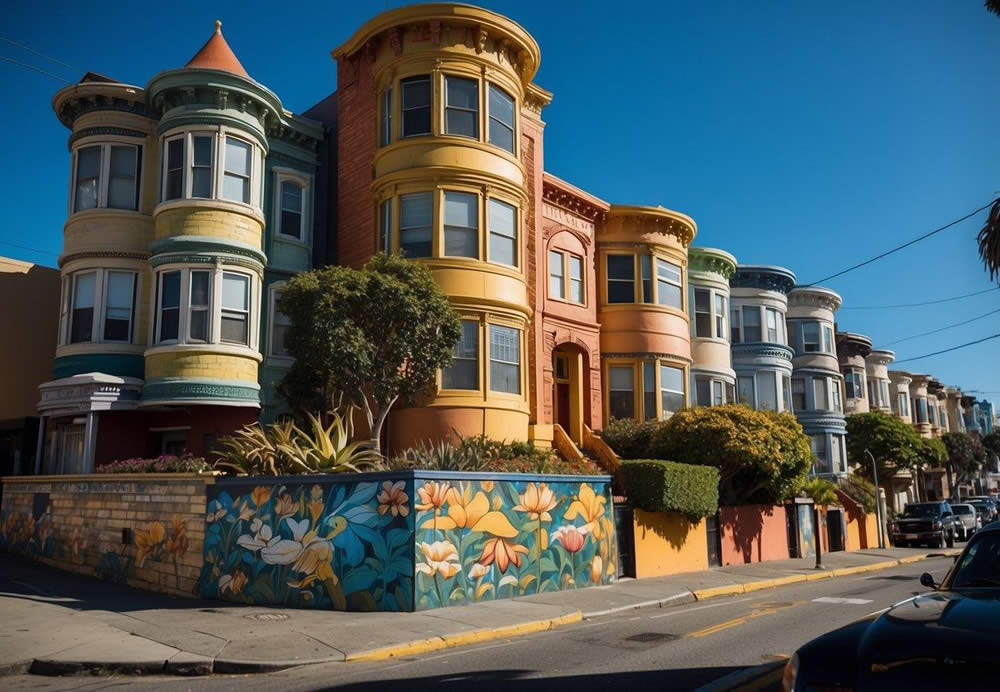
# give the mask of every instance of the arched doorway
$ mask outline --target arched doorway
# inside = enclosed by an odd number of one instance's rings
[[[586,365],[586,354],[578,345],[566,343],[555,348],[552,355],[553,423],[559,424],[574,442],[578,445],[582,443],[586,400],[585,393],[586,385],[584,375]]]

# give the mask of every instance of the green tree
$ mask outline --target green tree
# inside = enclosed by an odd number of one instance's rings
[[[795,495],[806,479],[813,462],[809,438],[804,434],[801,426],[791,414],[754,410],[742,404],[684,409],[675,414],[655,432],[651,447],[656,458],[688,464],[716,466],[720,474],[720,503],[728,505],[755,503],[776,503]]]
[[[341,395],[349,397],[366,415],[373,448],[380,449],[379,439],[383,424],[392,406],[400,399],[410,405],[434,384],[437,370],[448,365],[461,332],[460,320],[424,265],[379,253],[362,270],[333,266],[298,274],[283,287],[278,308],[292,321],[284,343],[295,360],[278,389],[294,408],[301,410],[324,410],[336,406]]]
[[[921,449],[921,440],[913,427],[893,416],[877,411],[865,413],[848,416],[846,421],[847,429],[846,445],[849,462],[858,468],[864,477],[872,479],[871,461],[865,452],[867,449],[875,459],[880,484],[900,470],[909,469],[919,470],[923,461],[919,453]]]
[[[997,457],[1000,456],[1000,429],[991,433],[982,439],[982,443],[987,454],[993,457]]]
[[[804,483],[801,493],[806,497],[811,498],[816,506],[824,506],[837,504],[838,498],[836,490],[837,486],[831,481],[819,478],[813,478]]]
[[[963,484],[978,472],[985,458],[985,450],[977,434],[957,432],[944,434],[940,439],[946,450],[945,466],[947,473],[950,493],[954,496],[958,486]]]

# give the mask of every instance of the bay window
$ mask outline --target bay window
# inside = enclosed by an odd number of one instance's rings
[[[848,399],[862,399],[864,391],[863,376],[860,370],[849,368],[844,371],[845,394]],[[873,398],[872,405],[876,405],[876,402]]]
[[[648,254],[634,255],[612,254],[606,255],[605,264],[607,279],[607,303],[611,304],[640,302],[661,305],[684,310],[682,268],[678,265]],[[641,284],[641,300],[637,301],[635,286],[637,260]],[[657,274],[653,275],[654,267]]]
[[[401,210],[400,215],[400,235],[399,248],[403,255],[409,258],[432,257],[432,192],[423,192],[413,194],[404,195],[400,197]]]
[[[246,275],[228,272],[224,272],[222,279],[221,316],[221,330],[220,337],[222,342],[249,345],[249,322],[250,278]]]
[[[138,193],[140,150],[138,145],[106,143],[81,147],[76,152],[75,178],[72,211],[77,212],[95,208],[108,208],[130,210],[138,210]]]
[[[510,327],[493,324],[489,327],[490,345],[490,387],[492,391],[514,394],[521,394],[520,373],[521,369],[520,346],[520,330]]]
[[[251,315],[253,311],[252,277],[248,274],[219,269],[182,268],[163,271],[157,276],[157,286],[154,343],[222,343],[247,346],[252,344]],[[272,355],[285,355],[274,346],[272,337]],[[283,317],[279,324],[287,324]]]
[[[450,365],[442,370],[442,389],[479,390],[479,321],[463,320],[461,337],[454,347],[453,358]]]
[[[474,79],[463,78],[449,75],[445,77],[445,133],[474,138],[479,138],[479,100],[478,81]]]
[[[161,174],[161,200],[166,201],[188,198],[193,199],[219,199],[260,207],[260,176],[262,152],[248,140],[230,134],[224,129],[220,131],[195,130],[167,136],[164,141]],[[279,190],[277,205],[279,211],[284,208]]]
[[[515,115],[514,100],[508,93],[491,83],[488,85],[489,143],[499,147],[514,154],[515,131],[514,120]]]
[[[489,261],[516,267],[518,266],[517,210],[514,206],[493,198],[488,199]]]
[[[633,303],[635,299],[635,272],[634,259],[632,255],[610,255],[606,256],[608,283],[608,303]]]
[[[93,340],[93,330],[97,272],[78,273],[74,277],[70,337],[70,343],[88,342]]]
[[[634,403],[634,385],[633,381],[634,371],[632,365],[626,366],[612,366],[608,367],[609,375],[609,414],[611,418],[626,419],[635,418]]]
[[[131,343],[134,323],[134,308],[136,300],[137,275],[135,271],[98,268],[80,271],[69,275],[66,280],[60,317],[60,344],[89,343]]]
[[[407,78],[400,81],[401,95],[402,127],[401,137],[407,137],[431,134],[431,81],[429,75],[422,75]]]
[[[444,193],[444,255],[471,258],[479,258],[478,194],[449,191]]]

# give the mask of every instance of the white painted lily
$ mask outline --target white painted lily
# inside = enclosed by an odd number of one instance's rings
[[[237,538],[237,544],[242,547],[253,552],[264,549],[276,541],[280,537],[275,537],[270,526],[262,522],[259,518],[254,518],[251,524],[251,530],[254,535],[244,534]]]
[[[315,537],[315,532],[309,531],[309,519],[305,518],[297,522],[289,516],[285,521],[293,535],[293,539],[280,539],[274,540],[261,549],[261,557],[266,563],[283,565],[292,564],[299,558],[305,548],[304,543],[310,543]]]

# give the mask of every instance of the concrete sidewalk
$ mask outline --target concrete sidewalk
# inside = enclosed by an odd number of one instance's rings
[[[883,569],[937,555],[958,554],[958,550],[885,549],[823,555],[825,571],[815,570],[813,559],[797,559],[738,566],[644,580],[624,580],[612,585],[415,613],[354,613],[254,607],[158,595],[66,573],[39,564],[5,555],[0,556],[0,612],[4,612],[4,627],[0,632],[0,673],[70,674],[84,672],[203,674],[268,672],[311,663],[380,660],[531,633],[624,610],[647,607],[663,607],[794,583]]]

